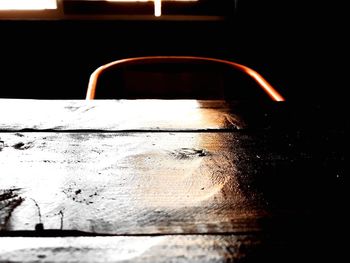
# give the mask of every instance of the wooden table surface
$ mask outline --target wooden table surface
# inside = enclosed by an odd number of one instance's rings
[[[65,262],[262,262],[291,262],[316,259],[322,247],[333,253],[324,253],[335,259],[338,247],[327,243],[326,239],[337,238],[336,233],[342,229],[342,213],[344,209],[345,143],[345,121],[333,110],[317,105],[293,105],[286,103],[238,103],[219,101],[173,100],[115,100],[77,101],[20,100],[0,99],[0,261],[32,262],[42,261]]]

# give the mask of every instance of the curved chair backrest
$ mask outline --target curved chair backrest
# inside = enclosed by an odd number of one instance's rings
[[[95,99],[96,92],[97,86],[99,79],[104,72],[109,70],[114,69],[122,68],[126,66],[141,65],[155,65],[161,63],[175,63],[179,64],[198,63],[214,64],[219,65],[224,65],[241,72],[253,79],[264,92],[274,101],[283,101],[285,100],[281,94],[266,80],[256,71],[248,67],[231,61],[213,58],[202,57],[186,56],[151,56],[147,57],[142,57],[128,58],[114,61],[110,63],[104,65],[98,68],[92,73],[90,77],[86,96],[86,100],[91,100]]]

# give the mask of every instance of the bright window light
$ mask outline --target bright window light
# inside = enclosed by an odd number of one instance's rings
[[[156,17],[160,17],[162,13],[161,8],[161,0],[154,0],[154,14]]]
[[[51,9],[55,9],[57,8],[57,4],[56,0],[0,0],[0,10],[40,10]]]
[[[154,14],[156,17],[160,17],[162,14],[162,1],[165,2],[196,2],[199,0],[108,0],[106,1],[113,2],[154,2]]]

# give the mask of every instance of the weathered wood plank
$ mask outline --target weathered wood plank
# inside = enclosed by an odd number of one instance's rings
[[[333,243],[321,236],[312,236],[309,232],[288,234],[282,232],[278,235],[251,234],[245,235],[175,235],[153,236],[127,236],[103,237],[99,236],[91,237],[38,237],[34,238],[24,237],[6,237],[0,238],[0,262],[143,262],[150,262],[154,263],[169,262],[213,263],[230,262],[254,263],[263,262],[270,262],[277,263],[281,262],[292,263],[305,261],[309,262],[326,260],[332,262],[341,262],[343,259]]]
[[[43,129],[62,130],[114,130],[118,131],[123,130],[198,130],[221,129],[232,129],[243,128],[244,124],[236,114],[230,112],[228,104],[223,101],[172,100],[96,100],[92,101],[76,100],[22,100],[0,99],[0,131],[14,131],[26,129],[43,130]]]
[[[347,124],[344,112],[346,112],[345,105],[322,106],[318,104],[303,103],[249,102],[228,102],[217,100],[98,100],[91,101],[79,100],[26,100],[0,99],[0,132],[19,131],[75,131],[79,130],[104,131],[177,131],[253,130],[257,131],[275,130],[307,132],[337,131],[344,130]]]
[[[279,105],[266,111],[246,105],[238,108],[217,101],[200,104],[200,109],[219,110],[213,115],[207,112],[203,116],[220,116],[212,118],[214,125],[201,125],[207,121],[191,121],[191,130],[220,129],[220,132],[129,133],[117,130],[188,130],[175,115],[168,119],[157,115],[146,120],[153,125],[162,120],[159,126],[145,125],[140,116],[148,116],[139,109],[133,113],[139,121],[129,125],[126,116],[120,127],[113,124],[114,116],[108,115],[105,120],[99,119],[106,114],[108,107],[124,101],[101,101],[102,108],[87,118],[84,111],[91,112],[100,107],[81,106],[85,101],[50,101],[0,100],[0,186],[0,235],[17,236],[24,234],[32,236],[70,233],[61,230],[79,230],[96,233],[143,235],[158,234],[187,234],[183,236],[64,238],[0,238],[0,261],[77,261],[95,261],[170,262],[257,262],[289,262],[312,261],[320,250],[320,240],[337,240],[346,224],[343,214],[346,210],[345,163],[345,120],[334,112],[311,107],[306,111],[300,107],[289,108]],[[131,258],[116,258],[116,254],[129,255],[136,251],[134,245],[148,243],[153,245],[148,251]],[[261,232],[275,237],[270,248],[258,237]],[[58,229],[54,231],[33,232],[34,227],[41,222],[45,229]],[[244,127],[260,127],[233,132],[237,120]],[[65,133],[33,132],[37,129],[53,129]],[[339,250],[327,247],[323,251],[331,251],[331,262]],[[154,247],[152,241],[164,237],[164,244]],[[10,132],[32,128],[32,132]],[[91,130],[83,132],[68,132],[75,129]],[[229,232],[240,232],[245,235],[233,236]],[[231,119],[233,108],[239,117]],[[13,118],[3,113],[15,111]],[[154,115],[160,108],[160,104],[152,110]],[[200,233],[204,236],[192,236],[187,233]],[[239,239],[245,237],[247,241],[235,243]],[[118,249],[125,244],[128,250]],[[301,244],[305,249],[298,254]],[[310,257],[305,261],[305,251]],[[316,249],[310,250],[310,243]],[[178,117],[187,115],[180,112]],[[202,115],[195,111],[194,116]],[[106,132],[98,133],[99,128]]]
[[[47,229],[75,229],[92,232],[121,234],[128,233],[196,233],[237,231],[241,232],[254,231],[261,227],[255,223],[267,215],[264,198],[251,185],[255,167],[245,165],[251,159],[262,160],[279,158],[270,153],[265,157],[257,156],[255,152],[244,148],[253,142],[251,136],[228,133],[101,133],[5,133],[0,135],[5,144],[0,154],[1,179],[0,189],[20,189],[15,192],[23,201],[14,210],[3,228],[7,230],[33,230],[37,223],[42,222]]]
[[[254,236],[233,236],[235,235],[221,236],[216,235],[210,236],[202,236],[191,235],[187,236],[168,236],[146,237],[70,237],[62,238],[58,237],[54,238],[0,238],[0,262],[98,262],[202,262],[235,262],[239,260],[245,260],[259,255],[260,240]]]
[[[333,204],[338,198],[334,189],[343,176],[341,171],[333,170],[343,166],[344,158],[326,144],[330,137],[301,138],[297,133],[297,139],[289,134],[257,134],[220,132],[216,133],[59,133],[1,133],[3,145],[0,155],[1,178],[0,185],[1,192],[12,191],[21,202],[10,210],[1,210],[2,230],[34,230],[36,224],[43,223],[45,229],[79,230],[89,232],[120,234],[217,233],[259,231],[263,227],[299,228],[304,215],[318,209],[322,210],[325,204]],[[311,145],[323,145],[317,152]],[[303,146],[306,139],[308,147]],[[332,192],[332,196],[323,194]]]

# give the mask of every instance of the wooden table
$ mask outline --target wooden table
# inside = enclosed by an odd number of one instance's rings
[[[342,214],[344,202],[345,150],[345,121],[335,112],[319,105],[293,105],[286,103],[238,103],[219,101],[173,100],[134,100],[58,101],[1,99],[0,107],[0,261],[108,262],[291,262],[323,258],[327,255],[334,259],[339,247],[325,241],[330,238],[337,238],[337,234],[342,228]],[[323,247],[330,253],[319,253]]]

